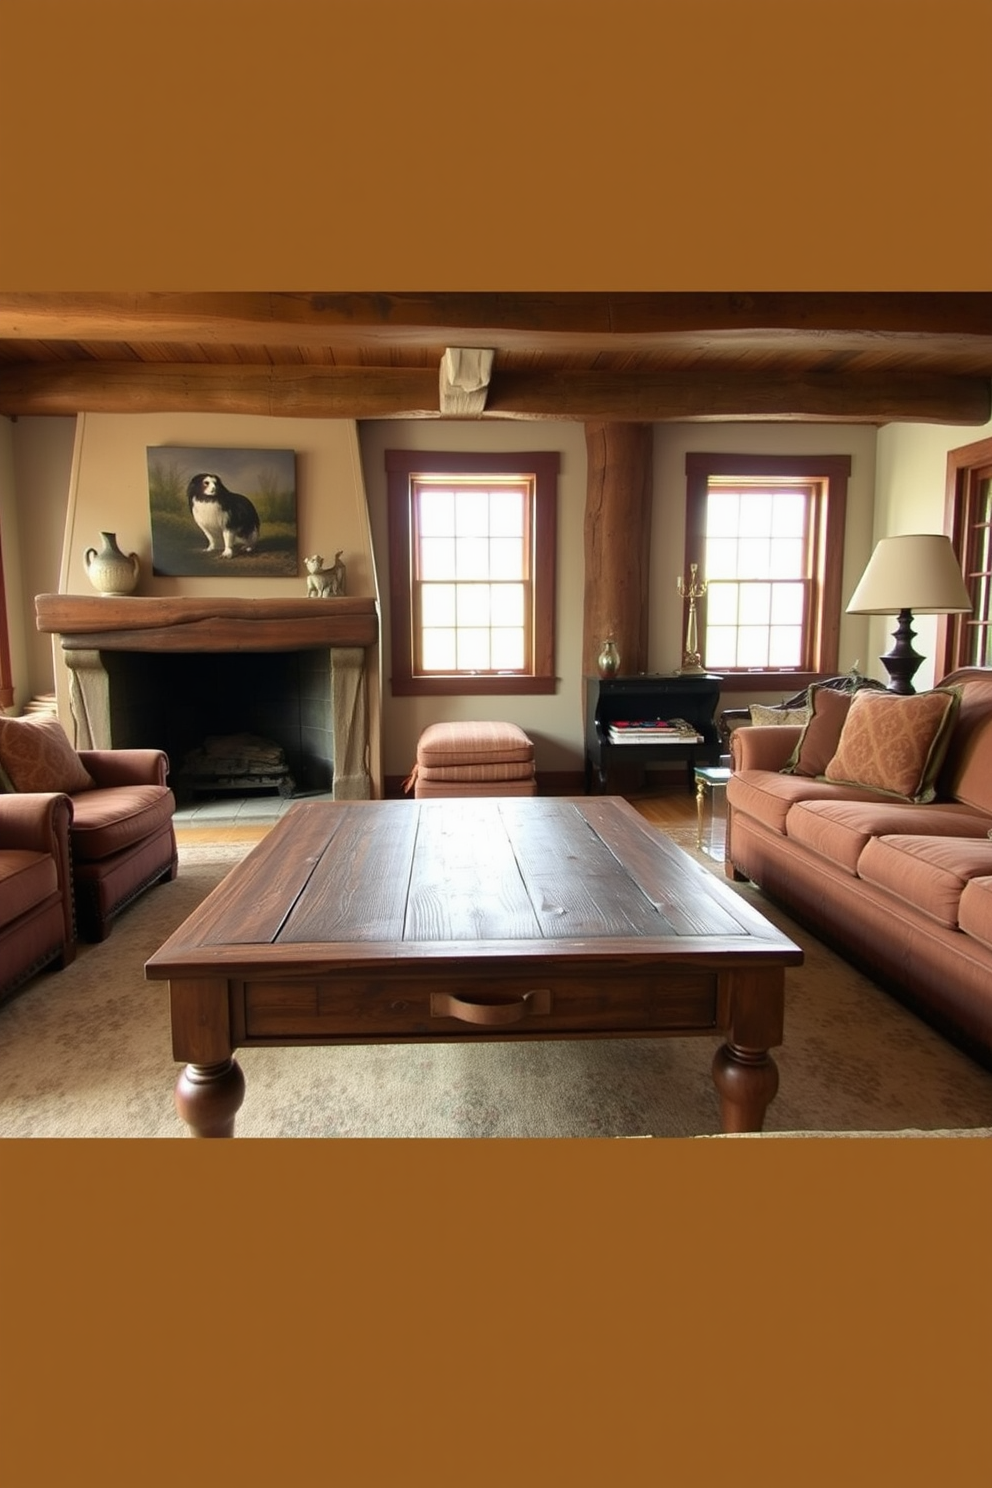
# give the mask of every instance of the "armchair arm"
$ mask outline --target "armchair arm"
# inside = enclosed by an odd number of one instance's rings
[[[779,771],[788,760],[802,732],[802,725],[783,724],[733,729],[730,738],[731,765],[734,771],[753,770]]]
[[[47,853],[55,860],[61,893],[64,934],[63,958],[65,962],[73,960],[76,940],[75,915],[72,885],[72,865],[69,833],[73,816],[73,805],[70,797],[62,793],[14,793],[0,795],[0,848]]]
[[[125,749],[87,750],[78,750],[79,758],[99,788],[107,788],[116,786],[146,784],[166,785],[170,761],[164,751],[151,749]]]
[[[60,854],[60,846],[64,847],[65,860],[68,861],[68,833],[73,814],[71,798],[61,793],[24,792],[20,793],[0,794],[0,848],[49,853],[58,858]]]

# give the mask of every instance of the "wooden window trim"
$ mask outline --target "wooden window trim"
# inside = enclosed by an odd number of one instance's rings
[[[8,622],[2,547],[0,542],[0,708],[6,709],[12,707],[14,702],[14,690]]]
[[[394,696],[544,695],[556,692],[555,653],[557,491],[560,457],[557,451],[490,453],[386,450],[390,591],[391,689]],[[533,568],[533,601],[534,673],[523,676],[416,676],[413,669],[413,604],[410,489],[411,476],[437,475],[533,475],[535,479],[535,518]]]
[[[719,452],[692,452],[686,454],[686,508],[684,573],[692,562],[700,562],[704,539],[704,511],[708,482],[711,476],[788,479],[827,482],[827,499],[818,502],[813,543],[813,571],[810,592],[809,669],[788,670],[768,669],[726,670],[727,681],[740,679],[762,690],[780,690],[790,695],[837,671],[842,603],[842,568],[848,487],[852,461],[848,455],[738,455]],[[699,634],[706,634],[706,596],[698,602]]]
[[[944,531],[949,537],[961,565],[966,585],[971,589],[966,572],[968,541],[972,518],[972,481],[975,473],[992,463],[992,437],[948,451],[945,488]],[[936,646],[937,676],[942,677],[967,664],[970,651],[967,642],[967,616],[941,616],[938,621]]]

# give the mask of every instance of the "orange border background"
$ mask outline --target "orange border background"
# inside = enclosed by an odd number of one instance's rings
[[[671,1483],[673,1488],[976,1484],[988,1473],[990,1144],[925,1142],[111,1143],[0,1143],[2,1298],[0,1481],[14,1488],[202,1482],[486,1487]],[[435,0],[2,0],[0,287],[8,289],[992,289],[987,113],[978,65],[990,52],[992,12],[976,0],[669,0],[502,0],[497,7]]]

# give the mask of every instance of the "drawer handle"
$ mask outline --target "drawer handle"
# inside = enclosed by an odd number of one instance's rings
[[[452,1017],[472,1024],[494,1026],[516,1023],[531,1015],[548,1014],[551,1010],[551,988],[529,990],[514,1000],[485,1001],[443,992],[430,994],[430,1012],[432,1017]]]

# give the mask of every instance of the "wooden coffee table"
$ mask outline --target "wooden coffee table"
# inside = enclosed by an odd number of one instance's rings
[[[232,1136],[245,1082],[233,1052],[240,1047],[554,1038],[724,1036],[712,1063],[724,1131],[760,1130],[779,1077],[769,1049],[782,1042],[785,968],[802,963],[802,952],[742,899],[617,797],[544,798],[536,797],[297,804],[235,868],[145,965],[147,979],[169,981],[174,1057],[185,1065],[176,1086],[176,1109],[197,1136]]]

